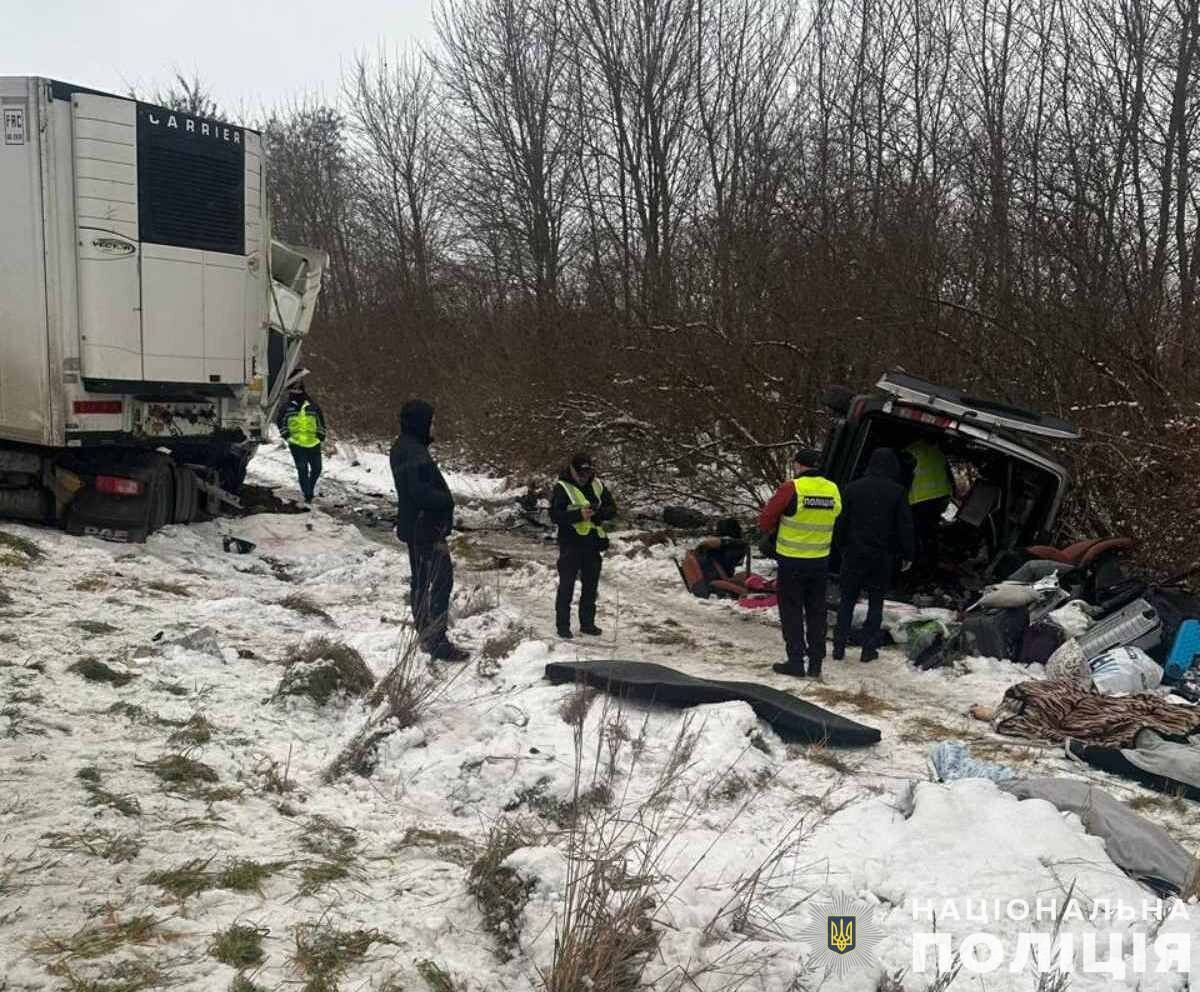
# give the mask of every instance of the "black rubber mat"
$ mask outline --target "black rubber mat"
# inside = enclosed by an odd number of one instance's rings
[[[611,660],[607,661],[556,662],[546,665],[545,677],[554,684],[580,683],[624,697],[682,707],[739,700],[747,702],[757,715],[787,739],[846,746],[875,744],[881,740],[880,730],[856,722],[789,694],[757,683],[718,681],[696,678],[662,665],[633,661]]]

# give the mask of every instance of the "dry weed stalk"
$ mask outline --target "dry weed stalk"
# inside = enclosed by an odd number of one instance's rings
[[[433,662],[425,660],[420,653],[418,636],[410,632],[403,637],[397,649],[395,664],[365,698],[373,712],[351,741],[342,749],[323,775],[324,782],[332,782],[349,772],[368,776],[374,769],[378,745],[393,733],[415,725],[427,711],[454,683],[467,667],[462,665],[455,666],[447,673]]]

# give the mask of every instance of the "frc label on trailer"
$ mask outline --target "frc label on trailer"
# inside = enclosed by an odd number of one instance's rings
[[[26,141],[26,111],[24,107],[3,106],[3,121],[4,141],[5,145],[24,145]]]

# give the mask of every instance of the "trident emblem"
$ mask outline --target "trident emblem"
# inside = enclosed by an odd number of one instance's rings
[[[828,948],[838,954],[843,955],[856,948],[855,932],[856,916],[828,916]]]

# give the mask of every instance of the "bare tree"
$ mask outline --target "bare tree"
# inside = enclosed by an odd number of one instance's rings
[[[372,61],[360,56],[346,85],[348,106],[355,134],[362,144],[356,156],[360,181],[370,190],[363,198],[363,209],[384,239],[376,245],[381,267],[393,262],[405,304],[428,308],[431,304],[432,268],[446,241],[449,161],[446,123],[433,66],[419,52],[407,51],[389,59],[382,51]]]
[[[574,194],[577,142],[568,58],[571,41],[560,5],[528,0],[445,0],[437,11],[437,30],[445,53],[439,64],[441,76],[459,111],[457,126],[458,178],[463,219],[479,245],[489,252],[500,277],[511,277],[531,292],[543,316],[557,305],[563,271],[572,250],[569,205]]]

